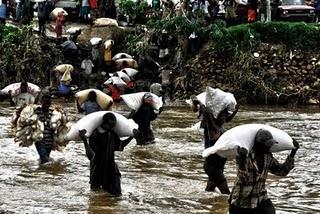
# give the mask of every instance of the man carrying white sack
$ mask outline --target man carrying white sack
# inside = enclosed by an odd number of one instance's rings
[[[294,166],[294,157],[299,147],[298,142],[293,138],[293,144],[295,147],[291,152],[284,163],[280,164],[273,156],[269,149],[274,145],[278,143],[273,138],[272,134],[268,131],[260,128],[256,135],[254,144],[252,150],[248,153],[247,149],[238,147],[238,154],[236,158],[237,170],[237,179],[231,193],[229,200],[229,214],[275,214],[275,209],[270,199],[268,199],[267,193],[265,186],[266,179],[269,171],[273,174],[279,176],[286,176]]]
[[[103,117],[103,121],[101,126],[96,129],[89,138],[89,143],[88,143],[85,129],[79,131],[79,134],[82,139],[83,140],[86,152],[86,155],[90,161],[90,180],[91,190],[96,191],[101,189],[115,196],[121,196],[121,185],[120,181],[121,175],[117,165],[115,161],[115,151],[123,151],[124,147],[134,138],[130,137],[122,141],[120,140],[119,136],[115,133],[114,128],[116,124],[117,120],[113,113],[106,113]]]
[[[214,145],[222,134],[226,131],[224,127],[224,123],[232,120],[237,113],[240,105],[236,105],[234,112],[230,113],[228,112],[227,108],[221,111],[216,119],[208,108],[195,97],[193,96],[191,97],[192,103],[192,107],[194,112],[199,111],[199,117],[202,116],[202,118],[200,127],[204,129],[204,143],[205,149],[210,147]],[[207,185],[205,191],[214,191],[216,187],[219,189],[222,194],[229,194],[230,192],[226,179],[224,175],[224,167],[227,160],[226,158],[223,158],[216,154],[212,154],[205,159],[204,166],[204,170],[208,176],[208,180]]]

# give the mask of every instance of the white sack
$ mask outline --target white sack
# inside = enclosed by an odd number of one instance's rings
[[[111,77],[106,81],[103,83],[106,85],[108,85],[112,83],[112,84],[117,86],[120,87],[126,86],[126,83],[119,77]]]
[[[94,26],[114,26],[118,27],[118,25],[117,20],[109,18],[99,18],[94,21]]]
[[[202,92],[202,93],[196,96],[199,101],[203,104],[205,105],[206,93],[207,92]],[[186,100],[186,103],[192,106],[192,101],[193,100],[190,99]]]
[[[3,92],[8,94],[11,89],[11,94],[12,96],[16,96],[20,94],[21,93],[20,88],[21,82],[17,83],[14,83],[7,86],[1,90]],[[38,86],[32,83],[29,83],[28,81],[28,90],[27,88],[28,93],[32,94],[33,96],[37,96],[41,90],[42,89]]]
[[[215,118],[216,118],[226,107],[228,111],[231,112],[235,111],[235,108],[237,103],[233,94],[226,92],[223,91],[219,89],[214,89],[210,87],[207,87],[206,90],[206,95],[205,104],[211,112]]]
[[[51,11],[50,16],[53,20],[54,19],[58,16],[58,13],[63,11],[64,12],[64,16],[67,16],[69,14],[62,8],[55,8],[55,9]]]
[[[118,76],[119,77],[125,81],[130,81],[131,80],[129,76],[125,73],[122,71],[117,71],[117,72],[109,74],[111,77],[114,77],[116,73]]]
[[[54,71],[57,71],[61,73],[64,73],[68,71],[68,72],[72,72],[74,69],[73,65],[69,64],[63,64],[56,66],[54,69]]]
[[[119,60],[117,59],[130,58],[132,59],[133,57],[130,55],[126,53],[119,53],[115,55],[112,59],[114,61]]]
[[[102,124],[102,120],[103,116],[107,113],[111,113],[114,114],[117,120],[114,130],[117,134],[121,137],[133,136],[133,129],[138,129],[138,125],[131,119],[128,119],[122,115],[115,112],[107,111],[98,111],[85,116],[79,120],[76,124],[74,124],[69,132],[66,137],[67,140],[80,140],[79,131],[80,130],[84,129],[87,131],[86,135],[87,137],[91,136],[92,132],[98,127]]]
[[[131,77],[135,76],[138,72],[138,70],[131,68],[123,68],[125,69],[120,70],[125,73],[130,77]]]
[[[94,37],[90,39],[90,41],[91,45],[95,45],[99,44],[102,40],[103,39],[98,37]]]
[[[135,93],[122,95],[121,96],[123,100],[128,106],[130,108],[137,111],[142,104],[143,102],[143,97],[146,93],[150,93],[153,97],[152,107],[157,110],[159,110],[163,105],[163,103],[162,98],[152,93],[148,92],[137,92],[139,93]]]
[[[114,43],[114,41],[112,40],[106,40],[104,43],[104,48],[107,49],[111,48]]]
[[[278,143],[272,146],[270,150],[272,152],[277,152],[285,150],[290,150],[294,148],[292,138],[285,132],[272,126],[260,124],[246,124],[237,126],[223,133],[217,141],[214,146],[208,148],[203,151],[202,156],[205,158],[212,154],[216,153],[222,157],[229,158],[234,158],[236,155],[238,146],[246,148],[249,152],[252,149],[257,131],[262,128],[263,129],[270,131],[273,137]]]

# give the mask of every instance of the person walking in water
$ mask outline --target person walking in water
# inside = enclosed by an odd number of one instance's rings
[[[80,105],[77,99],[76,101],[77,105],[77,110],[78,108],[79,113],[85,113],[85,115],[102,110],[98,103],[97,102],[97,96],[96,92],[92,90],[93,91],[90,91],[87,97],[87,99],[80,107]],[[112,102],[109,103],[112,105]]]
[[[103,121],[100,127],[94,130],[92,134],[89,138],[89,144],[86,135],[86,130],[80,130],[79,134],[83,141],[85,147],[86,155],[90,161],[90,180],[91,190],[95,191],[101,189],[115,196],[121,196],[121,183],[120,181],[121,175],[117,165],[115,161],[114,151],[123,151],[124,147],[134,138],[130,137],[125,140],[121,141],[118,135],[115,133],[114,128],[116,124],[116,117],[111,113],[106,113],[103,117]]]
[[[203,105],[195,96],[191,96],[192,103],[192,107],[194,112],[199,111],[199,117],[202,117],[201,123],[200,127],[204,129],[204,144],[205,149],[210,147],[214,145],[221,135],[226,131],[223,126],[225,122],[231,121],[238,111],[239,106],[237,105],[234,112],[230,113],[225,109],[219,113],[216,119],[208,108]],[[228,186],[227,181],[224,175],[224,167],[227,159],[220,156],[216,154],[212,154],[205,159],[204,166],[204,170],[209,177],[205,191],[214,191],[217,186],[222,194],[231,194]]]
[[[237,177],[229,199],[229,214],[275,214],[275,209],[271,201],[267,195],[267,191],[265,187],[266,180],[269,172],[278,176],[286,176],[294,167],[294,157],[299,147],[299,143],[293,138],[293,144],[295,148],[291,150],[291,152],[286,159],[284,163],[280,164],[273,156],[269,149],[274,145],[278,143],[273,138],[272,134],[268,130],[260,129],[256,134],[254,144],[251,152],[244,148],[238,147],[238,154],[236,158],[237,172]]]

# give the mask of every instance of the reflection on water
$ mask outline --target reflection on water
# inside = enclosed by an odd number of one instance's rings
[[[203,171],[203,161],[201,154],[203,149],[202,132],[195,124],[198,122],[196,113],[191,112],[189,107],[183,106],[167,107],[163,113],[153,124],[157,143],[149,146],[136,146],[134,141],[121,153],[117,153],[117,160],[122,176],[122,185],[123,195],[117,199],[103,192],[91,192],[89,185],[89,162],[85,156],[82,142],[72,142],[65,148],[64,152],[52,152],[52,161],[48,164],[39,167],[37,151],[33,146],[26,148],[18,147],[10,136],[10,119],[13,109],[3,104],[0,108],[0,188],[2,193],[0,197],[0,212],[15,213],[118,213],[211,213],[218,214],[227,213],[227,197],[216,192],[212,193],[204,191],[207,178]],[[283,129],[303,143],[297,154],[296,165],[287,177],[281,178],[270,175],[267,183],[269,196],[274,203],[278,213],[317,213],[320,209],[319,181],[320,149],[319,143],[320,113],[319,108],[286,108],[252,107],[242,106],[240,111],[232,123],[227,124],[227,128],[246,123],[265,123]],[[226,166],[226,175],[231,187],[235,177],[235,169],[233,161],[229,161]],[[73,119],[79,118],[74,109],[74,104],[70,103],[67,107]],[[124,106],[120,106],[117,111],[127,116],[128,110]],[[289,152],[283,152],[275,155],[279,160],[283,160]]]

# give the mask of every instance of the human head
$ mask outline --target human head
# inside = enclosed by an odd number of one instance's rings
[[[275,144],[277,144],[278,143],[274,140],[272,135],[270,131],[263,129],[259,129],[257,133],[256,132],[255,140],[254,144],[253,149],[255,152],[264,154],[270,152],[270,148]]]
[[[93,91],[90,91],[87,98],[88,100],[93,102],[96,101],[96,96],[97,98],[96,92],[92,90]]]
[[[116,124],[116,118],[114,114],[110,113],[105,113],[107,114],[104,114],[101,126],[104,130],[109,130],[114,128]]]
[[[21,93],[23,93],[27,92],[28,88],[28,83],[24,81],[22,83],[21,81],[20,88]]]
[[[51,105],[51,99],[50,95],[43,95],[41,99],[42,108],[44,111],[48,111]]]
[[[143,102],[147,104],[151,104],[153,101],[153,97],[151,93],[146,93],[143,97]]]

